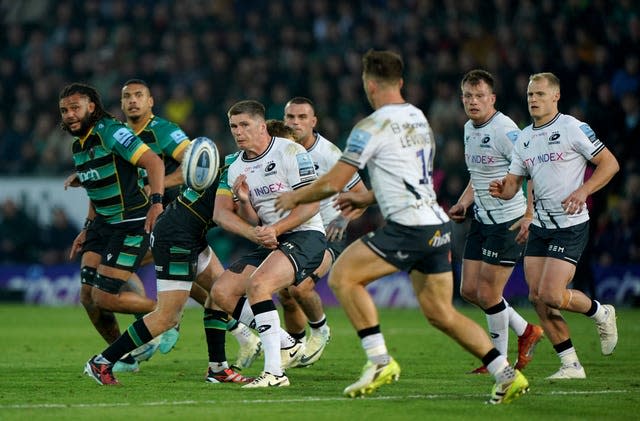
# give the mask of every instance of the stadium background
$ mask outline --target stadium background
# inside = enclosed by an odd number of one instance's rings
[[[576,279],[579,288],[608,301],[637,305],[640,294],[640,222],[637,217],[640,201],[640,103],[640,4],[630,0],[453,1],[383,0],[336,2],[326,0],[304,1],[105,1],[1,0],[0,9],[0,298],[48,304],[65,304],[77,301],[78,263],[65,261],[66,251],[84,218],[86,199],[82,190],[63,191],[62,180],[72,169],[69,137],[59,129],[58,92],[66,83],[82,80],[98,87],[107,108],[120,118],[119,95],[122,82],[136,76],[149,82],[156,102],[155,113],[179,123],[192,138],[203,134],[214,139],[224,155],[235,149],[226,124],[226,109],[238,99],[255,98],[266,104],[269,118],[282,118],[283,105],[290,96],[309,96],[316,104],[320,132],[342,147],[351,126],[371,111],[361,90],[360,57],[369,48],[398,50],[406,62],[404,97],[425,111],[437,135],[437,187],[442,205],[447,208],[456,201],[468,178],[463,159],[462,128],[465,118],[459,99],[459,80],[467,70],[481,66],[497,77],[497,107],[523,127],[529,124],[525,93],[529,74],[549,70],[560,76],[562,87],[561,110],[589,123],[621,162],[621,171],[608,187],[591,198],[591,240]],[[403,279],[380,282],[375,295],[381,305],[414,306],[408,284]],[[226,264],[245,249],[248,244],[219,231],[211,234],[211,242]],[[351,240],[382,222],[375,207],[351,227]],[[525,300],[526,291],[519,270],[507,295]],[[458,265],[465,226],[456,227],[455,261]],[[331,303],[330,292],[322,292]],[[154,277],[148,269],[145,278]]]

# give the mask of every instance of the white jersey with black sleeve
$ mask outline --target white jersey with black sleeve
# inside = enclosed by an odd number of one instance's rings
[[[435,140],[430,126],[422,111],[411,104],[402,104],[389,104],[381,107],[357,124],[348,137],[346,147],[340,160],[361,169],[366,166],[370,177],[372,187],[382,214],[385,219],[406,226],[440,225],[450,220],[437,201],[432,179],[433,163],[435,152]]]
[[[316,132],[314,144],[307,150],[313,159],[318,177],[320,177],[329,171],[341,157],[341,152],[339,148],[327,139]],[[320,213],[325,229],[341,212],[333,206],[337,194],[328,198],[324,199],[320,202]],[[342,191],[347,191],[354,187],[361,179],[357,172],[351,179]]]
[[[589,125],[571,116],[558,113],[551,122],[539,127],[529,126],[523,129],[514,149],[512,163],[508,171],[514,175],[525,176],[529,175],[533,181],[534,187],[535,208],[533,224],[548,229],[566,228],[586,222],[589,218],[587,206],[573,216],[564,212],[561,202],[583,184],[587,162],[594,157],[605,148]]]
[[[503,178],[507,173],[511,160],[514,143],[517,139],[520,131],[516,124],[507,116],[498,111],[483,125],[475,125],[470,119],[464,126],[465,161],[470,175],[470,179],[474,192],[475,212],[474,216],[477,221],[486,224],[498,224],[507,222],[523,216],[526,210],[526,199],[521,189],[511,200],[504,200],[492,197],[489,193],[489,185],[492,180]]]
[[[263,224],[270,225],[287,216],[290,211],[281,214],[274,206],[276,197],[282,193],[300,188],[313,182],[317,177],[312,159],[303,146],[283,138],[273,137],[266,151],[257,157],[248,160],[243,152],[237,153],[226,169],[221,175],[218,191],[225,189],[228,193],[239,175],[245,174],[250,196],[250,202]],[[310,230],[325,232],[320,214],[316,213],[312,218],[295,228],[290,232]]]

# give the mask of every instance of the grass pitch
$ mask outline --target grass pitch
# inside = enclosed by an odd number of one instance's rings
[[[103,349],[105,344],[92,327],[81,307],[53,308],[0,304],[0,420],[93,419],[109,420],[164,419],[284,420],[288,419],[315,420],[369,420],[482,419],[609,420],[638,419],[640,411],[640,309],[618,309],[619,344],[613,356],[601,357],[596,330],[592,321],[581,315],[567,314],[574,344],[587,373],[587,380],[551,381],[544,379],[559,368],[559,361],[548,341],[539,343],[533,362],[523,371],[531,383],[530,393],[509,405],[494,406],[484,405],[493,384],[490,376],[464,374],[480,364],[452,341],[428,325],[418,309],[381,309],[381,325],[390,351],[402,367],[401,381],[383,387],[370,397],[355,400],[342,397],[342,390],[359,376],[365,358],[358,339],[340,308],[327,309],[333,336],[321,360],[312,367],[288,370],[291,387],[278,389],[245,390],[236,385],[204,383],[207,360],[201,309],[191,307],[186,310],[181,329],[181,337],[175,349],[167,355],[158,354],[141,365],[140,373],[118,373],[122,387],[102,387],[81,373],[86,360]],[[237,347],[234,337],[227,335],[227,357],[233,362]],[[485,326],[484,316],[479,310],[469,307],[462,311]],[[261,359],[243,374],[256,375],[261,371]],[[516,339],[511,332],[510,360],[515,361]],[[531,308],[521,311],[529,320],[536,320]],[[119,317],[122,329],[127,327],[132,317]]]

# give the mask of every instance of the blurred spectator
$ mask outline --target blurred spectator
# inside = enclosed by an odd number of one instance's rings
[[[71,245],[79,232],[79,229],[70,222],[68,216],[62,208],[56,207],[51,210],[51,220],[50,224],[40,230],[40,241],[41,245],[40,256],[40,262],[47,265],[60,264],[67,262]]]
[[[598,222],[598,232],[595,238],[594,250],[598,257],[598,263],[603,266],[622,264],[640,263],[640,221],[637,217],[637,208],[633,205],[632,201],[626,198],[620,198],[614,207],[610,208],[607,214],[603,215]]]
[[[6,199],[0,205],[0,262],[7,263],[26,263],[35,261],[37,258],[37,252],[39,245],[38,237],[39,227],[36,220],[28,216],[24,209],[20,207],[11,199]]]
[[[2,0],[0,20],[0,174],[25,175],[66,175],[71,163],[69,138],[55,127],[59,121],[57,92],[67,82],[81,80],[98,85],[107,109],[118,111],[121,82],[133,76],[146,79],[152,86],[156,103],[164,106],[157,113],[180,124],[191,137],[204,134],[217,140],[225,154],[236,149],[228,132],[226,112],[230,104],[249,97],[269,105],[269,111],[281,109],[281,99],[301,95],[314,98],[319,119],[318,129],[341,147],[354,123],[370,111],[359,80],[361,54],[369,48],[398,50],[406,60],[404,95],[426,112],[438,141],[435,180],[447,201],[447,191],[459,182],[458,162],[451,157],[462,135],[457,81],[471,67],[486,67],[500,80],[498,105],[522,127],[530,123],[526,105],[526,88],[530,73],[552,70],[563,79],[562,103],[580,113],[625,167],[611,186],[619,189],[598,195],[621,194],[625,176],[639,171],[637,110],[640,82],[640,4],[636,1],[474,1],[356,0],[349,2],[314,0],[256,2],[195,0],[144,2],[119,1],[31,0],[14,2]]]

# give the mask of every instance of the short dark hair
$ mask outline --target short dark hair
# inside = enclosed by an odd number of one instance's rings
[[[374,78],[386,82],[394,82],[402,79],[404,65],[401,56],[394,52],[388,50],[378,51],[370,49],[362,58],[363,68],[363,73],[365,76]]]
[[[95,103],[95,108],[89,119],[90,125],[94,125],[96,122],[105,117],[116,118],[104,108],[100,95],[95,87],[82,83],[73,83],[66,86],[60,91],[59,100],[66,98],[75,94],[79,94],[87,97],[89,101]]]
[[[274,119],[270,119],[266,121],[267,132],[272,136],[279,137],[293,140],[295,137],[295,132],[292,128],[288,126],[281,120]]]
[[[236,103],[230,107],[227,113],[228,117],[230,117],[234,115],[243,114],[245,113],[251,116],[257,116],[263,119],[265,118],[266,111],[263,104],[255,100],[244,100]]]
[[[495,84],[493,75],[489,72],[485,70],[479,69],[473,69],[465,74],[461,82],[461,89],[465,82],[473,86],[478,84],[483,81],[490,87],[492,92],[494,89],[494,84]]]
[[[149,90],[149,85],[144,80],[137,78],[133,78],[128,80],[123,84],[123,87],[132,84],[139,84],[144,86],[148,88]]]
[[[300,96],[299,96],[291,98],[286,104],[285,107],[289,106],[291,104],[296,104],[300,105],[305,104],[309,105],[315,113],[315,107],[313,101],[308,98]]]

